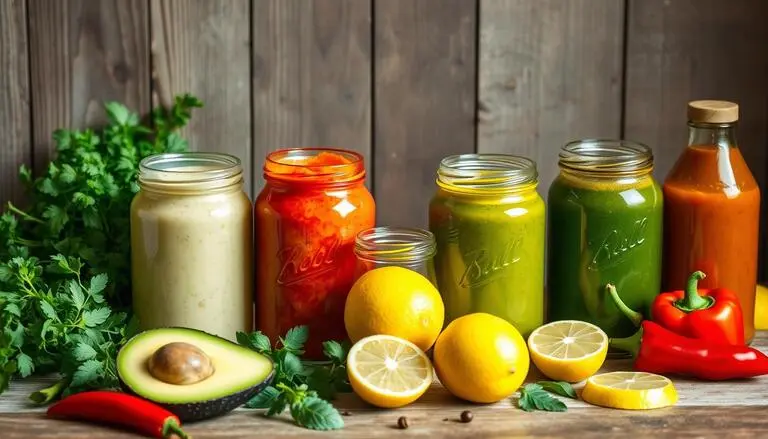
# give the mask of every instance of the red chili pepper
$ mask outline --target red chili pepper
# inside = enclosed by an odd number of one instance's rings
[[[635,359],[634,370],[660,374],[676,374],[687,375],[706,380],[723,380],[754,377],[768,374],[768,356],[751,347],[713,343],[706,340],[686,337],[671,331],[652,321],[644,320],[641,314],[628,308],[619,297],[613,285],[608,284],[608,290],[621,311],[641,329],[629,338],[614,339],[610,341],[611,346],[631,353]]]
[[[698,289],[698,281],[706,277],[702,271],[696,271],[689,278],[686,289],[659,294],[654,301],[651,310],[652,320],[669,330],[684,336],[725,344],[740,345],[745,345],[742,311],[738,298],[735,293],[725,288],[707,289]]]
[[[51,406],[46,413],[50,417],[65,418],[101,422],[131,427],[139,432],[156,438],[165,439],[169,438],[174,434],[183,439],[190,439],[189,435],[182,430],[179,418],[170,412],[146,400],[125,393],[109,391],[89,391],[75,394],[67,397]]]

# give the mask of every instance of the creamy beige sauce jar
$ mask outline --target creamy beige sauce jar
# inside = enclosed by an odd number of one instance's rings
[[[131,205],[131,224],[133,308],[142,329],[175,326],[190,327],[235,341],[237,331],[252,331],[252,236],[253,232],[251,203],[243,190],[242,168],[239,158],[225,154],[194,152],[161,154],[148,157],[141,162],[138,181],[140,188]]]

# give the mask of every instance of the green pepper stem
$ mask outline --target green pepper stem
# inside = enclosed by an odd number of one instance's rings
[[[675,307],[685,312],[689,312],[706,309],[710,307],[714,304],[714,298],[707,296],[701,296],[698,292],[698,281],[703,279],[707,276],[701,271],[697,271],[692,273],[688,280],[684,298],[673,303]]]
[[[635,327],[639,327],[643,320],[642,314],[629,308],[622,300],[619,296],[615,287],[613,284],[609,283],[606,287],[608,290],[613,300],[616,305],[628,319],[632,322]]]
[[[639,349],[642,341],[643,331],[642,327],[636,332],[631,336],[623,338],[614,338],[610,339],[609,344],[610,347],[618,349],[630,353],[633,358],[636,358],[639,352]]]
[[[34,392],[30,394],[29,399],[36,404],[46,404],[57,398],[60,394],[70,383],[69,379],[65,377],[59,380],[55,383],[48,387]]]
[[[186,432],[185,433],[175,419],[170,416],[163,425],[162,430],[162,434],[163,438],[171,438],[174,434],[181,439],[188,439],[192,438]]]

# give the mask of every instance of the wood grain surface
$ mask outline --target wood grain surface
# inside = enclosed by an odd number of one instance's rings
[[[345,438],[385,438],[395,434],[406,437],[572,437],[656,437],[768,437],[768,419],[763,415],[768,408],[768,376],[753,379],[718,382],[708,382],[672,377],[680,400],[675,407],[646,411],[629,411],[608,409],[592,406],[580,400],[563,399],[569,410],[563,413],[525,412],[516,407],[517,394],[496,404],[484,405],[466,403],[452,396],[437,381],[425,395],[412,405],[397,410],[384,410],[369,406],[353,394],[343,394],[333,403],[342,413],[349,412],[345,419],[345,429],[329,433],[312,432],[295,426],[288,415],[269,419],[262,416],[262,412],[240,409],[222,417],[189,425],[188,429],[196,439],[227,437],[255,437],[293,438],[323,436]],[[0,438],[57,438],[136,437],[99,426],[45,419],[42,408],[31,408],[26,401],[26,395],[50,382],[51,378],[12,382],[12,388],[0,398]],[[631,360],[608,360],[600,372],[631,369]],[[752,345],[768,353],[768,331],[759,332]],[[469,409],[475,416],[471,424],[456,423],[461,411]],[[406,432],[395,428],[399,416],[407,416],[410,426]],[[528,383],[544,379],[534,368],[528,376]],[[574,386],[580,392],[583,383]]]
[[[146,0],[63,0],[59,1],[39,0],[28,0],[29,18],[30,68],[32,107],[32,132],[34,167],[38,171],[51,160],[53,130],[60,128],[80,128],[98,125],[107,120],[102,106],[104,101],[115,100],[123,103],[136,112],[146,113],[150,107],[149,84],[148,8]]]
[[[5,0],[0,3],[0,133],[2,137],[0,144],[0,205],[1,212],[7,200],[16,203],[22,201],[23,188],[17,177],[20,164],[31,166],[30,130],[29,81],[28,64],[27,15],[26,2],[22,0]]]
[[[435,176],[441,159],[447,155],[475,152],[476,46],[477,0],[375,0],[374,114],[375,174],[375,195],[377,203],[377,222],[384,225],[426,227],[429,201],[435,192]]]
[[[168,106],[176,94],[190,93],[203,100],[204,108],[197,111],[181,133],[189,142],[190,149],[228,153],[237,156],[242,161],[245,190],[251,195],[252,174],[251,130],[249,28],[250,5],[248,0],[151,0],[152,93],[153,103]]]
[[[768,143],[768,50],[765,45],[768,40],[768,2],[760,0],[741,0],[725,3],[714,0],[629,0],[627,42],[626,117],[625,136],[647,144],[654,149],[657,164],[655,174],[660,180],[664,178],[687,143],[686,106],[690,100],[703,99],[733,100],[740,105],[739,143],[752,171],[762,186],[766,181],[766,147]]]
[[[551,182],[558,173],[558,153],[565,142],[585,138],[615,138],[620,137],[623,75],[624,2],[612,0],[580,0],[564,2],[557,0],[524,0],[520,1],[480,0],[480,9],[478,133],[477,152],[509,153],[526,156],[537,162],[539,173],[539,191],[545,199]]]
[[[367,1],[347,0],[254,0],[252,25],[253,35],[253,121],[255,194],[264,186],[261,171],[266,153],[280,148],[310,146],[328,146],[354,150],[363,154],[369,172],[372,168],[370,160],[371,142],[371,3]]]

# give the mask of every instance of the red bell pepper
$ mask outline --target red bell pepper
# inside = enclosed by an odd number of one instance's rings
[[[768,374],[768,356],[751,347],[712,343],[704,339],[689,338],[671,331],[656,323],[642,318],[641,314],[628,308],[619,297],[613,285],[608,284],[608,290],[621,311],[640,328],[635,334],[627,338],[610,339],[610,346],[631,353],[634,359],[634,370],[659,374],[675,374],[686,375],[701,379],[714,381],[754,377]]]
[[[191,437],[182,430],[179,418],[170,412],[146,400],[125,393],[110,391],[89,391],[71,395],[52,405],[47,412],[48,417],[76,419],[91,421],[131,427],[136,431],[152,437],[166,439],[175,436],[182,439],[187,439]]]
[[[651,316],[652,320],[669,330],[688,337],[707,340],[714,343],[737,345],[745,345],[742,311],[738,298],[735,293],[725,288],[705,289],[698,289],[698,281],[706,277],[702,271],[696,271],[690,277],[685,290],[662,293],[656,297],[651,308]]]

